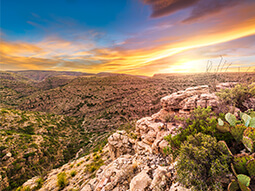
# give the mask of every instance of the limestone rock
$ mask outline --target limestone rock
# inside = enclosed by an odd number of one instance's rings
[[[113,160],[117,158],[122,155],[127,154],[134,154],[133,142],[132,141],[127,135],[128,134],[124,131],[118,131],[112,135],[108,138],[108,143],[109,147],[110,155]]]
[[[251,109],[255,110],[255,98],[249,98],[249,99],[242,103],[247,109]]]
[[[217,85],[216,86],[216,90],[219,91],[223,89],[226,89],[236,87],[234,86],[238,83],[236,82],[228,82],[224,83],[221,83]]]
[[[191,189],[188,189],[182,186],[181,186],[179,182],[173,184],[172,185],[169,191],[191,191]]]
[[[35,188],[37,186],[37,182],[35,181],[37,181],[39,177],[33,177],[33,178],[24,183],[23,186],[24,187],[28,186],[30,188]]]
[[[168,176],[167,178],[167,167],[161,167],[159,166],[155,171],[153,175],[153,179],[151,183],[150,188],[154,191],[165,190],[170,188],[167,186],[171,185],[171,181],[168,180],[170,180]]]
[[[130,155],[125,155],[118,158],[112,162],[99,174],[98,173],[96,177],[98,181],[99,182],[91,186],[96,191],[102,191],[100,190],[110,191],[114,189],[117,185],[121,185],[126,188],[127,191],[128,187],[128,184],[127,179],[131,179],[134,175],[134,168],[132,162],[132,156]]]
[[[182,104],[185,99],[187,100],[186,98],[190,98],[197,95],[205,94],[209,94],[209,87],[205,85],[206,86],[200,86],[189,88],[183,91],[179,91],[163,98],[161,100],[161,104],[164,109],[168,111],[170,111],[179,110],[183,108]]]
[[[160,122],[155,122],[155,120],[151,117],[146,117],[137,121],[136,126],[136,132],[138,136],[138,139],[140,139],[145,143],[151,145],[152,145],[156,138],[157,134],[161,129],[162,128],[164,128],[164,123]]]
[[[144,170],[138,174],[131,180],[130,185],[130,191],[143,191],[149,186],[152,181],[152,180],[146,172],[146,170]]]
[[[214,109],[217,108],[218,102],[219,104],[217,96],[213,93],[209,93],[209,87],[205,85],[204,86],[200,86],[189,88],[183,91],[179,91],[163,98],[161,100],[161,104],[164,110],[169,111],[174,111],[182,113],[185,113],[190,111],[199,106],[203,107],[207,107],[210,106]]]

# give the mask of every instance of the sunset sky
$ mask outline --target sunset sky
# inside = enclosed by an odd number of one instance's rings
[[[255,0],[249,0],[1,0],[1,15],[0,32],[1,36],[0,55],[0,70],[44,70],[79,71],[92,73],[107,72],[147,75],[152,75],[156,73],[195,72],[205,72],[209,60],[215,67],[210,71],[214,71],[223,56],[223,72],[228,67],[228,71],[255,72]]]

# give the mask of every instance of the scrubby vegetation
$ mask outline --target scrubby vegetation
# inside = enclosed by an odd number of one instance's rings
[[[0,123],[1,127],[0,132],[0,172],[3,178],[7,178],[10,185],[4,189],[6,190],[10,190],[21,185],[23,183],[28,179],[38,175],[42,175],[53,168],[55,168],[67,162],[74,157],[81,147],[85,147],[88,143],[91,136],[85,133],[84,130],[81,126],[82,121],[76,117],[71,117],[60,115],[49,114],[38,112],[32,112],[7,109],[0,109]]]
[[[95,155],[93,157],[93,162],[92,162],[88,165],[86,167],[85,171],[90,172],[88,173],[93,173],[99,169],[104,163],[105,162],[101,159],[101,155],[99,155],[95,153]]]
[[[65,172],[62,172],[58,174],[57,177],[57,185],[59,188],[59,190],[62,190],[68,183],[67,176]]]
[[[183,184],[193,190],[227,190],[231,191],[236,190],[253,190],[255,187],[255,156],[254,152],[255,148],[255,113],[252,109],[244,112],[240,112],[237,117],[233,114],[229,113],[223,114],[224,113],[217,114],[212,112],[210,108],[196,108],[188,118],[179,118],[176,120],[181,120],[184,124],[176,136],[169,135],[165,139],[169,141],[170,147],[165,150],[171,153],[177,160],[177,179]],[[254,84],[248,85],[237,85],[234,90],[225,90],[218,94],[227,108],[229,103],[236,107],[239,106],[245,108],[245,103],[249,98],[255,98],[253,93]],[[230,101],[227,96],[232,96]],[[237,92],[235,97],[235,91]]]
[[[187,140],[188,136],[192,135],[196,135],[197,133],[201,133],[213,136],[217,138],[217,140],[221,140],[222,139],[228,142],[232,141],[232,137],[227,133],[219,133],[216,127],[217,123],[216,114],[212,112],[211,108],[210,107],[206,108],[197,107],[194,111],[192,111],[190,116],[185,118],[176,118],[176,120],[180,121],[185,125],[178,130],[179,132],[178,134],[174,136],[170,134],[170,135],[165,137],[165,138],[170,144],[170,148],[166,151],[168,151],[176,158],[180,152],[180,148],[182,143]]]
[[[181,145],[180,151],[177,168],[178,177],[178,181],[188,187],[192,186],[194,190],[202,190],[200,191],[208,190],[212,190],[216,191],[223,190],[222,187],[221,180],[230,172],[228,168],[232,157],[226,151],[222,151],[221,146],[217,141],[217,139],[205,134],[200,133],[188,136],[186,141]]]
[[[249,101],[249,99],[255,96],[255,83],[250,84],[246,83],[241,83],[243,84],[237,84],[234,88],[221,90],[221,92],[217,93],[217,95],[221,100],[225,106],[234,106],[238,108],[242,111],[245,111],[249,109],[250,108],[247,102]]]

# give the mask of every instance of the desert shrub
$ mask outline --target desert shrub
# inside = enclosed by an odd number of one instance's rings
[[[70,173],[71,177],[73,177],[78,173],[74,170],[72,170]]]
[[[251,83],[253,84],[239,84],[234,87],[235,88],[221,90],[221,91],[217,93],[217,95],[224,104],[225,105],[229,105],[234,106],[238,108],[242,111],[246,111],[248,108],[244,104],[249,98],[254,97],[255,97],[255,83]]]
[[[24,133],[32,135],[35,134],[34,129],[35,128],[31,125],[27,125],[29,126],[25,126],[23,129],[23,131]]]
[[[101,159],[97,160],[93,160],[93,162],[87,165],[86,166],[85,172],[87,172],[92,173],[96,171],[103,165],[104,165],[104,161]]]
[[[62,172],[58,174],[57,177],[57,185],[59,188],[59,190],[62,190],[68,183],[67,177],[65,172]]]
[[[163,118],[165,122],[170,122],[174,120],[174,114],[167,114],[167,115],[163,117],[165,118]]]
[[[36,181],[37,185],[35,189],[36,189],[36,190],[41,188],[43,184],[43,179],[42,178],[38,178]]]
[[[165,137],[165,138],[170,144],[170,150],[175,158],[178,154],[179,149],[182,143],[186,140],[189,135],[194,135],[200,132],[206,134],[213,135],[217,132],[216,128],[217,122],[216,118],[214,117],[210,107],[206,108],[197,107],[193,112],[192,110],[190,117],[186,118],[178,119],[180,120],[184,123],[183,127],[179,129],[179,133],[173,137],[170,133],[170,135]]]
[[[229,172],[228,165],[231,160],[231,155],[222,152],[216,138],[214,138],[209,135],[200,133],[188,136],[186,141],[181,145],[180,149],[180,153],[177,164],[177,180],[187,187],[192,187],[193,190],[202,190],[200,191],[209,190],[223,190],[222,186],[220,182],[221,178],[225,177]]]

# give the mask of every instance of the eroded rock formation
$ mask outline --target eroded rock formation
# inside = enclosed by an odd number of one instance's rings
[[[71,168],[75,168],[77,173],[69,183],[63,190],[69,190],[72,188],[84,191],[144,191],[158,191],[162,190],[179,191],[188,191],[189,189],[183,188],[176,180],[175,164],[170,156],[164,154],[163,149],[168,146],[168,142],[163,138],[170,134],[176,135],[177,129],[183,125],[173,120],[175,116],[189,115],[191,111],[198,106],[205,107],[210,106],[214,109],[218,109],[219,101],[215,93],[210,93],[208,86],[198,86],[174,93],[161,99],[162,110],[150,117],[145,117],[137,121],[135,133],[138,139],[133,139],[124,131],[118,131],[110,136],[107,144],[103,151],[103,156],[105,163],[96,173],[94,179],[83,170],[93,161],[87,159],[93,157],[91,153],[87,158],[83,157],[69,164],[65,165],[60,169],[54,170],[45,177],[46,181],[40,190],[57,190],[56,181],[57,174],[65,170],[69,172]],[[224,84],[218,87],[222,88],[229,87],[229,84]],[[79,162],[82,165],[78,166]],[[83,163],[80,161],[86,161]]]

